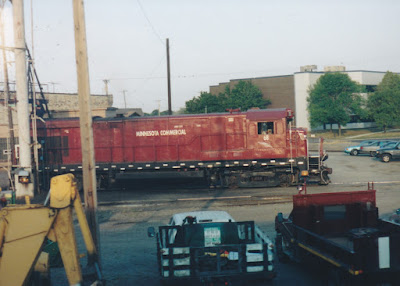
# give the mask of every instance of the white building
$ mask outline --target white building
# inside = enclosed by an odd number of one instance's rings
[[[319,78],[321,76],[327,72],[337,71],[339,70],[330,70],[326,68],[324,72],[319,72],[309,71],[299,72],[294,74],[294,87],[296,119],[296,125],[310,129],[309,116],[307,109],[307,99],[309,95],[308,90],[315,84]],[[348,74],[351,79],[356,82],[366,87],[370,91],[379,84],[382,80],[386,72],[368,71],[356,70],[358,71],[347,71],[341,70],[341,72]]]

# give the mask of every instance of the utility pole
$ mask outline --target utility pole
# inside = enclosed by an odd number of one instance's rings
[[[127,108],[126,99],[126,94],[127,90],[122,90],[123,94],[124,102],[124,108],[126,109]]]
[[[23,0],[13,0],[13,14],[14,36],[14,52],[15,56],[16,84],[17,110],[18,119],[19,155],[20,168],[15,177],[16,181],[16,197],[19,198],[27,196],[32,197],[34,196],[34,177],[32,173],[31,146],[29,114],[28,94],[27,75],[26,62],[25,58],[26,52],[24,19],[24,9]]]
[[[161,100],[156,100],[158,103],[158,116],[160,116],[160,104]]]
[[[7,113],[6,120],[8,124],[8,133],[7,148],[8,152],[7,155],[8,161],[7,159],[8,165],[8,172],[11,172],[13,163],[15,142],[14,137],[14,128],[13,123],[12,110],[9,104],[11,99],[9,87],[8,69],[7,62],[6,50],[4,47],[2,50],[3,65],[4,83],[4,97],[5,103],[4,107]],[[0,29],[2,44],[5,48],[6,45],[4,29],[4,7],[5,1],[2,1],[0,21]]]
[[[94,151],[94,145],[92,123],[92,117],[90,95],[89,74],[86,35],[84,7],[83,0],[73,0],[73,6],[75,41],[75,47],[77,71],[78,93],[79,103],[80,125],[82,157],[83,184],[84,190],[85,212],[97,251],[97,254],[88,256],[88,265],[92,266],[96,264],[100,267],[100,243],[99,230],[97,220],[97,198],[96,171]]]
[[[108,86],[109,80],[108,79],[104,79],[103,81],[105,85],[105,93],[108,97]]]
[[[110,80],[108,79],[104,79],[103,81],[105,85],[105,91],[107,98],[108,101],[108,105],[111,107],[113,103],[112,97],[113,96],[109,94],[108,83],[109,85]]]
[[[169,46],[169,38],[166,39],[167,58],[167,72],[168,90],[168,114],[171,115],[172,115],[171,98],[171,87],[170,70],[170,63]]]
[[[50,82],[48,83],[52,85],[52,92],[54,95],[55,91],[55,85],[59,83],[54,82]],[[49,92],[49,87],[48,90]]]

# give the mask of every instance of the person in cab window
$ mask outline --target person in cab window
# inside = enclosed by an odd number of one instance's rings
[[[268,133],[268,129],[267,124],[268,123],[264,122],[262,124],[262,134],[267,134]]]

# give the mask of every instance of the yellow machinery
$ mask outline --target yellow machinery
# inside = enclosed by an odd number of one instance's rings
[[[51,178],[50,203],[49,207],[42,205],[30,204],[28,199],[28,204],[8,206],[0,210],[0,286],[7,285],[27,285],[34,267],[45,273],[48,266],[46,254],[41,252],[46,238],[58,243],[66,274],[70,285],[80,285],[82,281],[82,274],[73,223],[72,208],[75,208],[89,258],[97,256],[96,250],[81,203],[73,174],[67,174]]]

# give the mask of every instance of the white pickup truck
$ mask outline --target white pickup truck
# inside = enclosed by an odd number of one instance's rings
[[[198,211],[174,214],[168,225],[159,227],[157,234],[152,226],[148,230],[148,236],[157,238],[157,253],[160,277],[162,285],[175,285],[179,284],[188,285],[195,283],[215,285],[221,283],[226,286],[244,282],[246,285],[249,280],[257,279],[272,279],[275,275],[273,244],[267,235],[262,232],[260,228],[255,225],[254,221],[236,222],[226,211]]]

